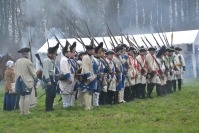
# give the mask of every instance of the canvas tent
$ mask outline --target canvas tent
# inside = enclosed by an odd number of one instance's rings
[[[198,59],[198,55],[196,55],[195,50],[197,48],[199,48],[199,37],[198,30],[191,30],[187,31],[179,31],[173,32],[173,45],[179,45],[183,46],[183,50],[187,51],[187,47],[184,45],[191,44],[192,44],[193,50],[190,54],[191,54],[192,65],[193,71],[193,77],[197,77],[197,69],[199,70],[196,66]],[[144,38],[146,37],[152,45],[158,47],[156,43],[156,42],[151,34],[142,34],[138,35],[134,35],[134,37],[139,46],[143,46],[146,47],[142,40],[141,41],[141,37]],[[36,53],[43,54],[47,53],[48,46],[48,42],[50,47],[55,46],[57,43],[58,42],[54,39],[49,39],[49,41],[45,43]],[[84,51],[84,49],[81,43],[80,43],[74,38],[71,38],[67,39],[71,45],[75,40],[77,44],[76,50],[78,51],[76,52]],[[107,45],[108,49],[113,49],[113,48],[110,43],[111,41],[112,40],[108,37],[104,37],[104,39]],[[154,33],[154,35],[160,45],[162,46],[163,44],[158,34],[159,33]],[[167,38],[169,43],[171,43],[171,32],[167,32],[163,34],[165,34]],[[90,44],[90,39],[88,38],[82,38],[82,39],[85,44],[86,45]],[[66,39],[59,39],[59,40],[63,46],[65,46],[66,40]],[[95,39],[99,42],[103,42],[103,38],[101,37],[96,37]],[[118,40],[121,40],[121,36],[115,36],[116,39],[119,44],[120,41]],[[61,47],[59,47],[58,52],[59,56],[61,56]],[[123,36],[123,40],[125,44],[129,44],[128,43],[124,38]],[[150,47],[146,40],[145,42],[147,43],[148,47]],[[114,45],[117,46],[117,45],[114,41]],[[37,65],[36,65],[37,68],[39,66]],[[106,48],[105,44],[104,47],[105,48]],[[38,61],[36,61],[37,63],[38,64]],[[130,37],[132,37],[131,34]],[[96,42],[95,43],[96,45]]]

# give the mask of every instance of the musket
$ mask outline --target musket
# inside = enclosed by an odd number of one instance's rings
[[[104,39],[104,38],[103,36],[103,41],[108,51],[108,48],[106,43]]]
[[[64,48],[64,47],[59,40],[53,31],[50,30],[51,34],[55,37],[56,41],[59,43],[62,48]]]
[[[105,23],[107,27],[108,30],[113,38],[117,45],[119,45],[117,41],[113,35],[106,21],[105,22]]]
[[[85,22],[89,35],[91,38],[91,33],[88,26],[86,22]]]
[[[123,39],[122,35],[124,34],[119,35],[121,36],[121,43],[123,43]],[[120,26],[120,30],[122,34],[122,30]]]
[[[159,36],[164,46],[166,46],[166,45],[161,36],[157,28],[155,26],[155,29]]]
[[[148,47],[146,43],[142,37],[141,38],[141,39],[145,45],[146,47],[147,49]]]
[[[171,47],[173,44],[173,30],[172,28],[171,39]]]
[[[60,31],[59,31],[63,38],[65,38],[64,34]]]
[[[127,34],[127,37],[124,36],[128,43],[129,42],[129,45],[131,45],[132,47],[135,47],[136,49],[140,49],[130,40],[131,38],[129,37],[129,35]],[[130,38],[130,39],[129,38]]]
[[[165,34],[163,33],[163,29],[162,31],[160,27],[160,30],[163,36],[168,47],[169,47],[169,43],[167,38]]]
[[[32,50],[31,44],[32,40],[31,33],[31,29],[30,27],[29,33],[30,41],[29,42],[30,54],[30,59],[33,64]]]
[[[39,62],[42,68],[43,68],[43,64],[41,60],[40,56],[37,52],[35,55]]]
[[[150,42],[145,35],[144,36],[146,40],[150,45],[152,48],[153,46]]]
[[[156,43],[160,49],[161,46],[160,45],[153,34],[152,32],[151,34],[156,42]]]
[[[139,46],[134,36],[132,34],[132,41],[134,41],[137,46],[138,49],[139,47]],[[129,38],[131,39],[130,36]]]
[[[108,35],[112,43],[111,43],[114,48],[115,48],[114,42],[113,42],[112,38],[108,32]]]
[[[47,38],[48,49],[50,45],[49,46],[49,42]]]
[[[125,40],[129,43],[129,46],[133,46],[132,41],[131,43],[128,37],[128,34],[126,38],[124,34],[121,35],[124,36]]]

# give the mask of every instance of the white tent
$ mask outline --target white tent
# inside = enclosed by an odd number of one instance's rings
[[[196,39],[198,32],[198,30],[192,30],[188,31],[181,31],[173,32],[173,43],[174,45],[179,44],[183,44],[194,43],[194,42]],[[157,46],[157,45],[152,35],[150,34],[144,34],[146,35],[141,34],[139,35],[134,35],[134,37],[139,46],[145,46],[145,45],[141,39],[141,37],[144,38],[146,37],[152,44],[153,46]],[[81,44],[74,38],[71,38],[67,39],[71,44],[75,41],[77,42],[77,52],[84,51],[82,44]],[[47,53],[48,45],[48,44],[46,41],[45,44],[36,52],[39,53]],[[112,46],[110,45],[111,39],[108,37],[104,37],[104,39],[107,45],[108,49],[112,49]],[[58,42],[54,39],[49,39],[49,46],[51,47],[56,45],[57,43]],[[156,33],[154,33],[154,35],[160,45],[164,45],[163,44],[158,34]],[[166,32],[165,34],[169,42],[170,44],[171,42],[171,32]],[[82,38],[83,42],[87,45],[90,43],[90,39],[88,38]],[[64,47],[65,45],[66,39],[60,39],[59,40]],[[96,40],[99,42],[103,42],[103,38],[101,37],[96,37]],[[121,40],[121,36],[115,36],[116,39],[119,44],[120,41],[118,40]],[[124,43],[128,44],[125,38],[123,36],[123,39]],[[61,53],[61,47],[59,47],[58,53]],[[114,40],[115,39],[112,39],[115,45],[116,47],[117,45]],[[150,46],[145,39],[144,39],[148,46],[148,47]],[[129,37],[132,38],[131,34]],[[161,36],[163,35],[160,32]],[[104,48],[106,48],[105,45]],[[96,42],[95,43],[96,45]]]
[[[197,67],[196,69],[197,59],[195,55],[194,56],[195,47],[199,48],[199,37],[198,30],[190,30],[188,31],[179,31],[173,32],[173,45],[189,44],[193,44],[193,53],[192,57],[193,65],[193,69],[194,77],[197,77]],[[144,38],[146,37],[152,45],[157,47],[157,46],[156,42],[151,34],[144,34],[146,35],[141,34],[139,35],[133,35],[135,39],[139,46],[143,46],[146,47],[141,38],[141,37]],[[49,42],[49,47],[52,47],[56,45],[57,43],[58,42],[54,39],[49,39],[49,41],[44,44],[36,53],[43,54],[47,53],[48,45]],[[77,43],[76,51],[79,52],[84,51],[84,49],[81,43],[80,43],[74,38],[69,38],[67,41],[72,44],[75,40]],[[108,37],[104,37],[104,39],[107,45],[108,49],[112,49],[113,48],[111,45],[111,39]],[[162,46],[163,44],[157,32],[153,34],[154,35],[160,45]],[[165,34],[168,40],[169,44],[171,43],[171,32],[167,32],[163,33]],[[90,43],[90,39],[88,38],[82,38],[83,41],[85,45],[91,44]],[[63,46],[65,46],[66,40],[67,39],[59,39],[59,40]],[[96,37],[97,42],[103,42],[103,37]],[[115,36],[116,39],[119,44],[122,36]],[[59,57],[61,54],[61,47],[59,47],[58,51]],[[123,38],[124,43],[128,44],[128,43],[124,37]],[[117,45],[112,37],[113,42],[116,47]],[[151,47],[150,46],[145,39],[144,39],[147,44],[148,47]],[[38,69],[38,61],[35,62],[37,62],[36,66]],[[131,34],[130,36],[129,34],[129,38],[132,38]],[[163,39],[161,32],[160,34]],[[104,48],[106,48],[106,47],[104,44]],[[96,42],[95,43],[96,45]]]

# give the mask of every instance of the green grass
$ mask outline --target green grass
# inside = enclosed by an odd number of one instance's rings
[[[140,100],[135,100],[131,102],[122,104],[97,107],[90,111],[84,111],[82,107],[73,107],[66,109],[62,109],[62,103],[60,102],[54,107],[55,111],[46,113],[44,106],[44,100],[45,96],[38,100],[38,104],[36,108],[31,109],[31,114],[27,116],[20,116],[19,112],[18,110],[10,112],[0,111],[0,132],[10,133],[12,132],[16,133],[17,132],[23,133],[32,132],[43,133],[48,132],[53,133],[82,132],[113,133],[111,132],[120,133],[187,133],[199,133],[199,84],[198,79],[187,79],[183,86],[182,91],[171,94],[164,97],[156,97],[152,99]],[[1,87],[0,92],[0,106],[3,107],[3,87]],[[40,95],[43,93],[40,89],[39,94]],[[58,101],[59,97],[58,95],[55,101]],[[153,94],[155,97],[155,92]]]

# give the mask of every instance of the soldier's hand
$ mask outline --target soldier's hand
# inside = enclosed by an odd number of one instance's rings
[[[51,82],[48,82],[47,85],[50,86],[51,84]]]
[[[91,79],[90,77],[87,81],[90,83],[93,81],[92,77]]]
[[[66,81],[70,84],[73,82],[70,80]]]

